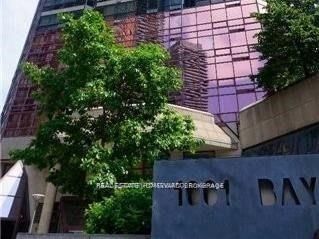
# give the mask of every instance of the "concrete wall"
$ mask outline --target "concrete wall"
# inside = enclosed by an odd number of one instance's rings
[[[241,147],[244,149],[264,142],[292,132],[315,123],[319,122],[319,75],[314,76],[314,77],[304,80],[281,91],[260,102],[242,109],[240,113],[240,133]]]
[[[101,235],[103,234],[97,235],[77,234],[70,234],[72,233],[64,234],[44,234],[40,235],[28,234],[20,233],[17,235],[17,239],[150,239],[150,236],[144,235]]]
[[[30,214],[30,218],[32,218],[36,203],[32,196],[32,194],[43,194],[45,193],[46,183],[45,178],[47,174],[47,172],[43,171],[39,171],[36,167],[32,166],[26,166],[25,164],[25,168],[28,178],[28,185],[29,203],[30,207],[29,210]],[[32,139],[32,137],[12,137],[8,138],[2,138],[1,141],[1,159],[9,159],[9,152],[14,149],[23,149],[27,147],[30,143]]]
[[[1,141],[1,159],[9,159],[9,153],[11,150],[18,149],[23,149],[27,147],[30,143],[33,138],[34,137],[10,137],[8,138],[2,138]]]
[[[32,218],[36,203],[32,196],[34,194],[45,194],[46,184],[47,184],[45,179],[48,174],[47,170],[40,171],[40,170],[33,166],[24,165],[27,174],[28,180],[29,207],[30,218]],[[18,149],[23,149],[27,147],[30,143],[33,138],[34,137],[10,137],[8,138],[2,138],[1,141],[1,159],[9,159],[9,153],[11,150]]]

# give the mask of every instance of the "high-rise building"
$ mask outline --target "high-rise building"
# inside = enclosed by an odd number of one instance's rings
[[[260,31],[260,25],[251,14],[260,11],[264,5],[262,0],[125,0],[120,1],[108,0],[39,0],[39,4],[19,63],[30,61],[41,66],[48,65],[58,68],[57,51],[61,48],[60,27],[57,15],[62,12],[70,12],[78,14],[86,8],[95,8],[103,14],[106,20],[114,29],[118,42],[128,47],[132,47],[143,42],[154,42],[162,44],[172,54],[172,63],[181,68],[183,76],[183,89],[170,97],[173,102],[187,107],[209,112],[215,115],[215,120],[211,119],[209,114],[188,109],[191,115],[198,114],[195,122],[199,127],[198,133],[205,133],[205,137],[215,137],[209,142],[219,142],[222,138],[224,143],[204,148],[202,151],[213,153],[218,150],[223,152],[234,148],[231,140],[214,122],[218,123],[232,130],[231,134],[237,133],[238,113],[240,109],[262,98],[264,94],[250,79],[250,75],[257,73],[258,69],[263,64],[259,60],[259,53],[255,51],[254,46],[256,42],[254,35]],[[1,134],[3,138],[2,144],[6,152],[18,145],[24,148],[30,141],[30,136],[34,136],[40,121],[37,115],[37,105],[32,96],[34,87],[24,76],[20,69],[17,69],[1,117]],[[8,230],[13,236],[12,231],[17,230],[18,220],[23,221],[24,230],[34,215],[34,221],[31,226],[39,220],[39,205],[34,203],[33,196],[45,192],[45,181],[42,172],[26,170],[29,176],[28,181],[24,180],[24,173],[17,165],[18,172],[15,180],[19,181],[22,188],[19,192],[23,192],[8,208],[7,219],[12,214],[15,219],[6,220]],[[52,231],[76,231],[78,224],[64,208],[70,208],[70,204],[79,205],[70,201],[61,199],[59,220],[51,220]],[[1,177],[13,172],[8,172],[10,165],[8,152],[1,159],[2,170]],[[1,195],[0,203],[12,201],[13,195]],[[9,214],[12,208],[27,210]],[[30,207],[21,207],[24,201],[29,202]],[[186,109],[177,106],[177,110],[182,112]]]
[[[61,46],[59,26],[57,14],[61,12],[72,12],[76,14],[86,8],[96,7],[105,17],[106,21],[114,27],[118,41],[126,46],[131,47],[141,42],[151,41],[160,43],[173,53],[173,60],[179,57],[175,53],[197,55],[199,62],[193,65],[186,61],[177,61],[177,65],[182,67],[184,75],[184,89],[181,93],[181,97],[176,102],[188,107],[207,111],[215,115],[216,121],[231,128],[236,134],[237,130],[238,114],[240,109],[262,98],[264,94],[250,79],[250,75],[255,74],[262,65],[259,59],[259,53],[255,51],[254,46],[257,40],[253,37],[260,29],[260,25],[251,14],[260,11],[263,6],[262,1],[258,0],[160,0],[99,1],[71,0],[40,0],[39,5],[20,61],[30,61],[40,65],[49,65],[57,67],[56,53]],[[3,137],[11,137],[33,135],[38,125],[37,106],[31,95],[34,88],[18,69],[13,80],[2,115],[1,120]],[[190,82],[198,82],[198,86],[193,87],[192,92],[186,93]]]

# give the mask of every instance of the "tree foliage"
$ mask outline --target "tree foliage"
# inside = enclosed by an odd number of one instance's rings
[[[199,142],[193,138],[194,125],[191,119],[180,115],[172,111],[167,105],[169,93],[177,90],[181,87],[180,72],[168,64],[169,58],[168,52],[158,44],[143,44],[131,49],[127,49],[116,43],[112,30],[106,25],[102,16],[97,12],[86,10],[79,18],[75,18],[71,15],[63,15],[62,20],[64,25],[62,35],[64,46],[60,51],[58,57],[60,65],[58,69],[53,69],[49,67],[39,67],[31,63],[25,64],[24,71],[27,77],[36,87],[35,98],[39,105],[41,117],[44,120],[30,146],[23,150],[18,150],[12,153],[12,157],[37,166],[41,169],[46,168],[51,169],[48,180],[59,186],[62,191],[84,196],[93,200],[106,195],[107,191],[99,190],[96,186],[100,183],[111,184],[117,181],[125,182],[134,176],[133,168],[143,161],[151,162],[175,149],[180,150],[193,150]],[[59,165],[59,169],[53,170],[55,165]]]
[[[257,49],[262,55],[262,59],[265,60],[265,66],[254,79],[258,82],[259,85],[270,91],[276,91],[292,83],[308,77],[318,72],[319,68],[319,9],[317,0],[267,0],[266,12],[256,14],[257,18],[260,22],[262,26],[262,30],[258,35],[258,42]]]

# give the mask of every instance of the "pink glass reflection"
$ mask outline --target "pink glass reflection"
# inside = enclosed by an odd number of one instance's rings
[[[230,45],[229,38],[228,34],[224,34],[222,35],[218,35],[214,36],[214,43],[215,49],[224,48],[229,47]]]
[[[246,61],[242,61],[234,62],[234,68],[235,76],[238,77],[244,76],[251,75],[251,70],[250,61],[248,60]]]
[[[223,64],[218,64],[216,65],[217,69],[217,77],[222,79],[223,78],[229,78],[234,76],[233,71],[233,64],[231,63],[221,63]]]

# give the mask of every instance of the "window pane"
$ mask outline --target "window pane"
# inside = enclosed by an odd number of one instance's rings
[[[247,76],[251,75],[251,71],[250,62],[249,60],[245,61],[242,61],[234,62],[234,67],[235,75],[236,77]]]
[[[222,34],[224,35],[220,35],[214,36],[214,39],[215,49],[221,48],[225,48],[230,46],[230,44],[228,34]]]
[[[181,27],[181,16],[174,16],[170,17],[170,27],[172,28]]]
[[[250,17],[252,13],[254,13],[258,12],[256,4],[251,4],[253,5],[248,5],[242,6],[243,16],[244,17]]]
[[[234,76],[233,71],[233,67],[232,63],[221,63],[223,64],[219,64],[215,65],[217,66],[217,76],[219,79],[224,78],[229,78]]]
[[[222,95],[231,94],[235,94],[236,92],[236,91],[235,87],[231,86],[232,87],[221,87],[219,90],[219,94]]]
[[[199,38],[198,39],[198,43],[203,50],[205,50],[212,49],[213,47],[213,41],[212,37],[201,37]]]
[[[185,14],[187,15],[183,15],[182,18],[182,25],[184,26],[195,25],[196,23],[196,15],[194,14]]]
[[[249,93],[251,94],[245,93],[247,94],[240,94],[238,95],[239,109],[241,109],[256,101],[256,97],[254,93]]]
[[[225,21],[226,19],[226,13],[225,9],[216,9],[218,10],[213,10],[212,13],[212,21],[215,22]]]
[[[245,45],[246,43],[246,39],[245,32],[237,32],[235,33],[231,33],[230,36],[231,46],[238,46]]]
[[[252,31],[248,31],[246,32],[247,36],[248,45],[249,44],[256,44],[258,42],[257,37],[254,36],[260,31],[258,30],[254,30]]]
[[[215,114],[220,112],[219,107],[219,101],[218,97],[209,97],[208,100],[209,104],[208,102],[208,108],[209,112],[213,113],[214,114]]]
[[[242,18],[242,14],[240,6],[236,6],[238,7],[233,7],[227,8],[227,18],[229,19],[233,19]]]
[[[253,60],[251,60],[251,61],[253,72],[251,73],[255,75],[258,74],[260,68],[262,68],[264,64],[263,63],[263,62],[257,59]]]
[[[230,112],[237,112],[238,108],[237,104],[237,100],[236,95],[224,95],[219,97],[220,101],[221,112],[225,113]]]
[[[211,18],[210,11],[205,11],[207,12],[201,12],[197,13],[197,22],[198,24],[202,24],[211,22]]]

